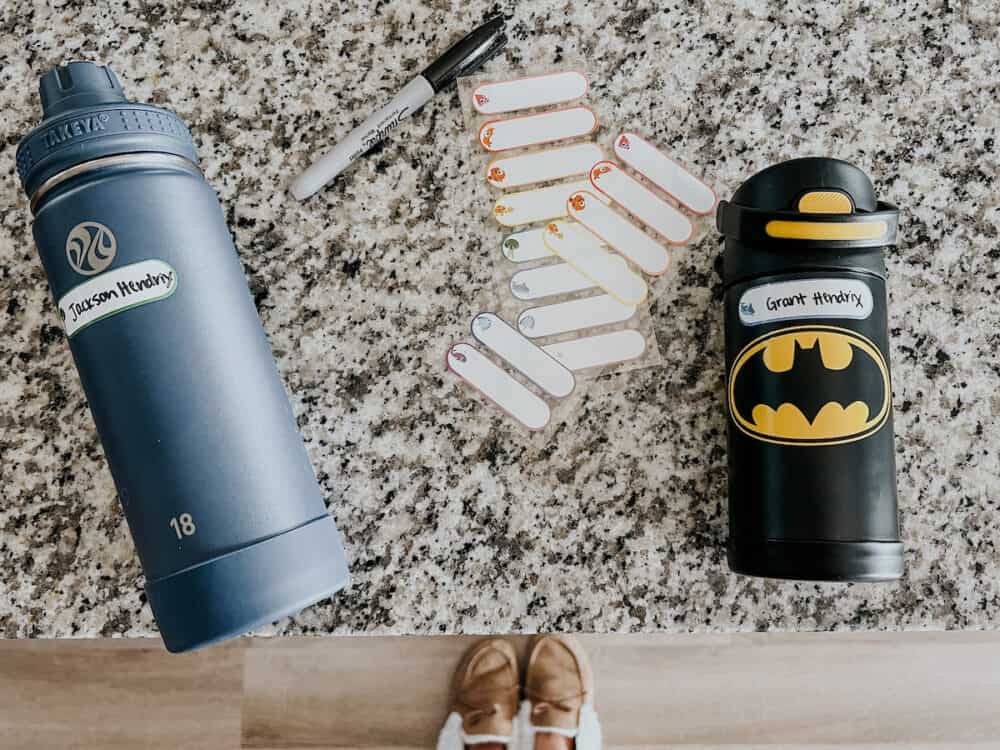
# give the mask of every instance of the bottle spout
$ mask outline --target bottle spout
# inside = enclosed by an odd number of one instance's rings
[[[127,101],[123,90],[116,76],[109,67],[86,61],[75,61],[53,68],[40,78],[39,87],[44,119],[48,119],[74,109],[96,105],[123,103]]]

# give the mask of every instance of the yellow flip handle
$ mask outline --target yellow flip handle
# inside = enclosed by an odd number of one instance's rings
[[[839,222],[815,222],[805,221],[771,220],[765,225],[765,232],[769,237],[785,239],[818,240],[851,240],[876,239],[886,234],[888,228],[885,221],[873,221],[853,223]]]
[[[812,191],[803,195],[798,202],[798,211],[802,213],[821,214],[853,214],[853,205],[849,196],[841,192],[833,191]]]

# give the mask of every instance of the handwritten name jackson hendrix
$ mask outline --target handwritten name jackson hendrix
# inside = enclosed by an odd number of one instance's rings
[[[109,302],[121,300],[127,303],[129,297],[148,290],[160,288],[166,293],[171,290],[175,282],[175,275],[172,270],[155,273],[147,273],[144,278],[118,281],[115,286],[97,292],[79,301],[71,303],[66,311],[67,317],[71,315],[70,321],[75,323],[81,316],[92,311],[97,311]]]

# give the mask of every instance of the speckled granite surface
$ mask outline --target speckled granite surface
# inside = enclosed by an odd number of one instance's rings
[[[476,0],[459,3],[211,2],[176,4],[7,1],[0,8],[0,107],[2,118],[0,214],[0,633],[9,636],[143,636],[156,631],[143,597],[141,573],[32,243],[28,207],[14,176],[14,145],[37,118],[36,77],[63,59],[88,58],[112,63],[132,97],[168,106],[190,123],[210,182],[219,191],[319,477],[345,536],[355,578],[351,590],[263,632],[472,632],[546,629],[607,631],[993,627],[1000,616],[1000,455],[1000,351],[998,160],[1000,13],[992,3],[882,2],[877,12],[854,3],[681,3],[659,12],[635,3],[526,3],[513,9],[511,54],[524,64],[544,64],[581,54],[600,72],[593,90],[620,122],[637,125],[712,176],[724,196],[754,170],[785,157],[826,153],[856,162],[876,177],[881,196],[904,207],[900,246],[889,258],[900,503],[908,573],[899,585],[812,585],[737,578],[727,572],[719,253],[715,234],[679,254],[677,289],[657,303],[652,317],[668,366],[593,385],[575,414],[543,449],[521,444],[429,363],[467,324],[497,248],[485,241],[483,214],[467,209],[473,187],[457,95],[439,97],[375,155],[304,207],[287,199],[283,188],[314,150],[330,142],[463,29],[472,28],[494,5]]]

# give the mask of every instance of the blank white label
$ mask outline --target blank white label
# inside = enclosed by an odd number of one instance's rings
[[[593,111],[584,105],[564,109],[497,120],[488,121],[481,126],[479,133],[479,141],[486,150],[494,152],[535,145],[588,135],[596,129],[597,119]]]
[[[518,271],[511,277],[510,286],[513,296],[522,300],[531,300],[593,288],[595,283],[566,263],[557,263]]]
[[[566,216],[568,197],[581,189],[589,188],[589,181],[574,181],[537,189],[507,194],[497,200],[493,210],[494,215],[498,222],[505,226],[515,226],[543,221]]]
[[[473,107],[479,112],[485,114],[498,114],[522,109],[553,105],[585,96],[589,87],[587,77],[581,71],[565,71],[480,84],[473,90],[472,97]]]
[[[640,357],[646,350],[646,341],[638,331],[631,329],[623,330],[546,345],[542,348],[570,369],[574,371],[624,362]]]
[[[590,191],[580,191],[569,197],[567,209],[568,216],[574,219],[596,236],[640,267],[645,273],[656,276],[665,272],[669,264],[669,255],[665,247],[640,229],[625,217],[599,200]]]
[[[474,338],[514,367],[545,392],[557,398],[563,398],[570,394],[575,386],[575,380],[569,369],[524,336],[494,313],[481,313],[473,319],[471,327]]]
[[[619,301],[628,305],[638,305],[646,298],[648,291],[645,281],[620,261],[620,257],[614,255],[603,248],[599,240],[585,228],[574,222],[559,221],[550,223],[543,235],[543,240],[548,248]]]
[[[550,407],[538,396],[471,345],[461,343],[451,346],[446,354],[447,367],[476,390],[489,401],[530,430],[540,430],[549,422],[551,415]]]
[[[537,338],[621,322],[630,319],[635,313],[637,308],[619,302],[609,295],[600,295],[591,297],[526,309],[518,316],[518,329],[528,338]]]
[[[627,165],[634,169],[659,188],[696,214],[705,215],[713,212],[718,199],[710,187],[686,169],[634,132],[624,132],[616,139],[614,147],[616,155]]]
[[[586,175],[595,163],[605,158],[604,151],[595,143],[580,143],[567,146],[495,159],[486,167],[486,178],[489,183],[500,188],[512,188],[539,182],[561,179],[581,175]]]
[[[552,257],[552,253],[545,247],[542,237],[545,227],[540,227],[510,234],[502,242],[501,249],[504,256],[512,262],[519,263]]]
[[[679,244],[687,242],[693,234],[693,226],[688,218],[673,206],[655,195],[651,190],[637,181],[612,162],[604,161],[594,166],[590,173],[591,184],[599,191],[658,233],[670,243]]]

